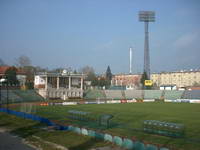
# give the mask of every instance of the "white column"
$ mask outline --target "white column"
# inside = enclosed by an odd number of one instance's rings
[[[45,82],[45,90],[47,90],[48,84],[48,77],[46,75]]]
[[[83,90],[83,77],[81,77],[81,90]]]
[[[118,86],[118,80],[116,78],[115,82],[115,85]]]
[[[69,77],[69,91],[71,88],[71,77]]]
[[[57,91],[59,88],[59,77],[57,77]]]

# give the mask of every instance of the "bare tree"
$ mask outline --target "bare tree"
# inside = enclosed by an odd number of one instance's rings
[[[20,57],[16,59],[16,65],[20,67],[31,66],[31,61],[29,57],[24,55],[21,55]]]
[[[96,79],[95,71],[94,71],[93,67],[87,66],[84,67],[79,70],[79,72],[86,74],[87,76],[86,80],[91,81],[95,81]]]
[[[33,88],[34,80],[34,75],[36,71],[35,67],[33,66],[31,66],[31,61],[29,57],[24,55],[22,55],[16,59],[16,66],[21,69],[23,70],[23,71],[26,75],[26,82],[25,84],[28,89],[32,89]]]
[[[88,74],[93,73],[93,75],[95,71],[94,71],[93,67],[87,66],[84,67],[80,69],[79,68],[79,72],[86,74]]]
[[[2,59],[0,57],[0,66],[5,66],[6,65]]]

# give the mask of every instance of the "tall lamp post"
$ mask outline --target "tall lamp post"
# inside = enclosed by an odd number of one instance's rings
[[[149,37],[148,28],[149,22],[155,22],[155,12],[153,11],[140,11],[139,14],[139,20],[140,22],[144,22],[145,31],[145,35],[144,50],[144,72],[146,72],[148,80],[150,79],[150,61],[149,46]]]

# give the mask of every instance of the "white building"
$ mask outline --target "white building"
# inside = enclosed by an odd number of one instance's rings
[[[38,89],[39,94],[45,98],[49,98],[53,99],[57,98],[64,99],[64,100],[71,97],[83,97],[83,81],[85,77],[85,75],[83,74],[75,74],[67,73],[63,72],[65,73],[42,73],[35,75],[34,84],[35,89]]]

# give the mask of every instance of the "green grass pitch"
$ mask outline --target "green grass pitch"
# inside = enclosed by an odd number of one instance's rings
[[[156,102],[152,103],[137,103],[115,104],[98,104],[100,105],[94,104],[83,105],[67,106],[39,106],[37,109],[37,114],[48,118],[54,120],[59,120],[63,122],[69,123],[69,120],[67,118],[67,110],[73,109],[83,111],[91,112],[92,115],[107,114],[111,114],[115,116],[112,121],[119,124],[118,126],[103,130],[103,132],[109,133],[113,135],[119,135],[119,136],[132,138],[156,144],[160,144],[179,149],[200,149],[200,145],[198,141],[200,140],[200,104],[178,103],[163,103]],[[180,123],[185,125],[185,138],[174,138],[157,135],[148,134],[134,129],[142,129],[144,120],[156,120],[176,123]],[[72,124],[76,124],[76,122],[71,121]]]

